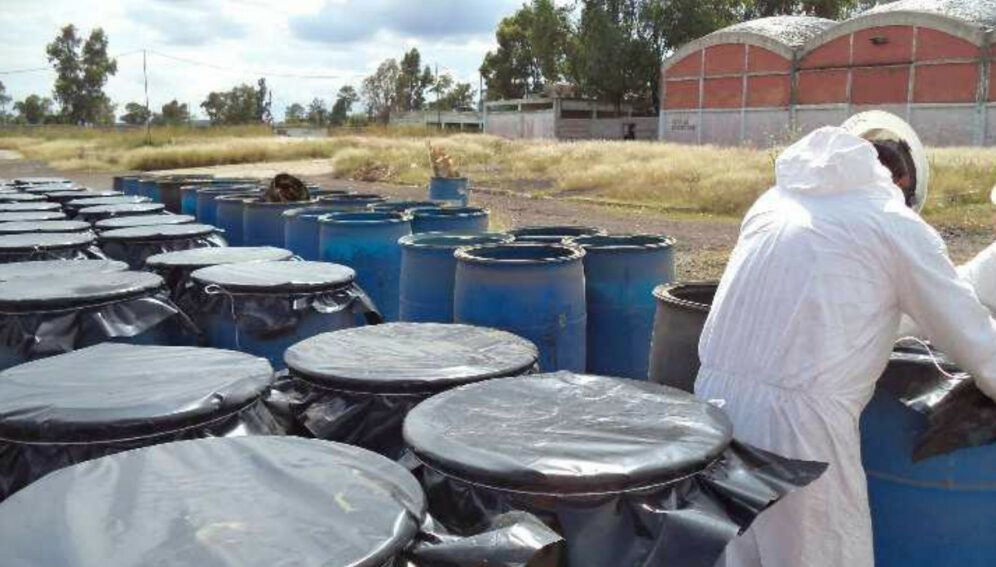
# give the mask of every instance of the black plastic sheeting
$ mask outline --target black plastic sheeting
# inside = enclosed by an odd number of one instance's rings
[[[413,323],[392,323],[325,333],[300,342],[287,350],[284,358],[290,375],[279,379],[270,402],[288,409],[297,432],[322,439],[344,442],[366,448],[397,459],[404,453],[403,420],[411,409],[433,394],[461,385],[493,378],[515,376],[534,371],[538,356],[536,347],[524,339],[503,331],[457,324]]]
[[[11,203],[0,203],[0,212],[20,212],[43,211],[57,211],[61,212],[61,207],[58,203],[44,202],[15,202]]]
[[[535,514],[567,541],[558,564],[573,567],[653,565],[713,566],[729,541],[746,529],[757,515],[792,490],[807,485],[822,474],[827,465],[786,459],[731,441],[732,426],[722,411],[681,391],[649,383],[562,373],[486,381],[444,392],[415,407],[405,422],[405,437],[418,462],[411,467],[427,492],[430,514],[454,533],[472,533],[499,515],[517,510]]]
[[[102,250],[110,258],[126,262],[134,269],[144,269],[147,258],[161,253],[204,248],[218,248],[227,246],[227,242],[220,235],[218,229],[212,226],[200,224],[186,224],[168,225],[137,226],[104,231],[99,236]]]
[[[67,216],[60,211],[22,211],[18,212],[0,212],[0,223],[37,221],[45,221],[64,220]]]
[[[175,214],[153,214],[149,215],[127,216],[114,217],[98,221],[94,226],[97,230],[111,230],[141,226],[160,225],[191,224],[196,223],[195,217],[189,215]]]
[[[161,253],[148,257],[145,262],[145,268],[163,276],[176,299],[184,293],[190,282],[190,275],[193,271],[210,266],[239,263],[278,261],[286,261],[296,258],[292,252],[281,248],[271,247],[217,247],[213,248],[201,248]]]
[[[89,274],[96,273],[126,271],[129,267],[122,262],[110,260],[47,260],[43,261],[35,261],[0,264],[0,282],[18,278],[29,277],[71,275],[84,278]]]
[[[184,310],[199,317],[229,316],[234,319],[239,333],[262,339],[270,339],[293,332],[309,313],[329,314],[347,311],[371,324],[380,324],[383,320],[372,301],[355,281],[355,272],[350,268],[332,263],[302,261],[298,262],[277,261],[218,265],[195,270],[191,275],[192,285],[179,301]]]
[[[416,480],[401,466],[373,453],[342,444],[287,437],[254,437],[237,439],[205,439],[164,444],[92,461],[59,471],[0,505],[0,545],[4,550],[4,567],[72,566],[77,567],[272,567],[278,565],[321,567],[432,567],[525,566],[541,547],[555,543],[558,537],[529,516],[509,516],[487,533],[464,539],[436,532],[426,515],[424,495]]]
[[[931,457],[946,454],[962,448],[981,446],[996,442],[996,404],[977,388],[971,375],[962,371],[944,355],[920,345],[904,344],[894,350],[887,368],[877,385],[911,409],[925,416],[928,424],[917,440],[912,458],[916,462]]]
[[[50,220],[48,221],[33,221],[11,222],[0,223],[0,235],[35,233],[87,233],[91,232],[91,224],[82,221],[68,220]]]
[[[165,209],[161,203],[136,203],[134,204],[121,204],[94,206],[83,208],[76,211],[76,217],[87,222],[95,223],[105,219],[120,216],[130,216],[148,214],[161,214]]]
[[[194,333],[195,329],[187,317],[171,302],[161,277],[149,273],[121,271],[89,273],[84,277],[71,273],[61,276],[22,277],[0,283],[0,368],[6,368],[30,360],[64,353],[110,340],[130,340],[142,336],[146,339],[179,337],[182,331]],[[154,330],[154,335],[143,335]]]
[[[0,236],[0,263],[58,259],[69,260],[106,259],[105,255],[95,244],[96,240],[94,235],[89,233],[25,233]]]
[[[279,434],[283,432],[262,401],[274,375],[268,361],[239,352],[201,348],[140,346],[108,343],[25,364],[0,373],[0,500],[54,470],[87,460],[131,449],[177,440],[210,437]]]

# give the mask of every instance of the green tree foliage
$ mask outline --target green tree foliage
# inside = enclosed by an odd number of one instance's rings
[[[285,108],[285,123],[290,124],[298,124],[305,121],[305,110],[304,106],[298,103],[293,103]]]
[[[21,123],[30,124],[41,124],[50,122],[53,117],[52,113],[53,109],[53,101],[46,97],[41,97],[36,94],[31,94],[21,101],[15,103],[13,108],[17,115],[17,121]]]
[[[0,80],[0,123],[9,122],[10,116],[7,111],[7,105],[13,100],[7,93],[4,83]]]
[[[336,99],[331,110],[330,121],[333,126],[342,126],[346,124],[351,114],[353,106],[359,101],[359,96],[356,90],[350,84],[340,88],[337,94]]]
[[[135,102],[130,102],[125,105],[125,113],[119,119],[126,124],[133,125],[145,125],[151,116],[151,112],[142,104]]]
[[[161,112],[154,115],[152,124],[174,126],[188,124],[191,118],[188,106],[186,103],[181,104],[175,99],[161,106]]]
[[[433,73],[428,66],[422,67],[420,54],[417,48],[413,48],[404,54],[399,66],[395,87],[395,102],[394,109],[405,112],[421,110],[425,103],[425,91],[433,84]]]
[[[835,19],[844,18],[860,4],[857,0],[755,0],[746,4],[744,13],[745,19],[781,15],[807,15]],[[875,2],[866,2],[870,7],[875,5]]]
[[[258,102],[259,102],[259,90],[246,83],[224,92],[211,92],[201,104],[211,123],[217,125],[235,125],[256,123],[260,122]]]
[[[328,124],[329,113],[326,105],[324,101],[318,98],[314,98],[308,107],[306,120],[310,124],[317,127],[324,126]]]
[[[272,124],[272,115],[271,111],[272,101],[272,92],[268,90],[265,78],[260,78],[257,83],[256,119],[261,123],[268,124]]]
[[[361,87],[361,91],[367,106],[366,110],[369,118],[386,124],[389,119],[391,110],[397,107],[397,87],[400,69],[396,59],[387,59],[379,65],[375,73],[363,80]]]
[[[107,56],[108,40],[102,28],[95,28],[85,41],[78,35],[76,27],[70,24],[63,27],[58,35],[46,48],[47,55],[57,74],[54,90],[55,99],[61,105],[61,117],[65,122],[77,125],[105,124],[113,121],[114,106],[103,91],[107,78],[117,73],[117,61]]]
[[[475,99],[476,91],[470,83],[458,83],[448,73],[437,77],[433,90],[436,95],[436,99],[428,106],[433,110],[445,110],[462,109],[475,106]]]

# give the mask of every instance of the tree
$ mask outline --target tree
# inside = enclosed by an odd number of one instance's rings
[[[55,99],[61,105],[61,116],[66,122],[77,125],[98,124],[113,121],[113,106],[103,90],[107,77],[117,73],[117,62],[107,55],[108,38],[100,27],[93,29],[85,42],[78,36],[75,26],[70,24],[63,27],[57,37],[46,48],[47,55],[57,74],[54,90]]]
[[[249,85],[243,84],[225,92],[210,92],[206,100],[200,105],[204,110],[212,124],[236,125],[256,123],[260,121],[258,104],[259,100],[259,90]]]
[[[433,73],[428,66],[422,68],[420,54],[417,48],[413,48],[404,54],[399,66],[395,89],[396,96],[395,101],[395,109],[403,112],[421,110],[425,103],[425,90],[433,84]]]
[[[337,96],[332,108],[330,116],[330,123],[334,126],[342,126],[347,122],[352,111],[353,105],[359,100],[359,96],[355,89],[349,85],[345,85],[339,89]]]
[[[130,102],[125,105],[125,113],[120,118],[121,121],[130,125],[144,125],[151,117],[151,113],[147,107],[141,104],[134,102]]]
[[[40,124],[48,122],[52,115],[53,101],[46,97],[41,97],[36,94],[31,94],[22,101],[16,102],[13,108],[17,115],[17,121],[29,124]]]
[[[181,104],[175,99],[161,106],[161,113],[154,118],[154,123],[161,125],[183,125],[190,123],[190,115],[188,105],[185,103]]]
[[[314,126],[319,127],[326,126],[328,119],[328,111],[325,102],[318,98],[314,98],[308,107],[307,118],[308,123]]]
[[[294,103],[286,107],[285,112],[285,123],[290,124],[297,124],[305,121],[305,109],[300,103]]]
[[[468,83],[461,83],[455,82],[452,76],[448,74],[444,74],[437,77],[432,91],[436,94],[436,99],[429,105],[432,110],[451,110],[461,108],[473,107],[476,90]]]
[[[272,92],[267,89],[265,78],[260,78],[257,83],[258,87],[257,94],[256,115],[259,122],[266,124],[272,123],[271,104],[272,106]]]
[[[5,84],[0,80],[0,122],[5,122],[8,120],[9,116],[6,109],[7,105],[12,101],[12,98],[7,94]]]
[[[745,6],[744,19],[781,15],[805,15],[821,17],[832,19],[840,19],[845,17],[850,13],[861,3],[855,0],[754,0]],[[875,2],[865,2],[870,6],[875,6]]]
[[[367,114],[371,119],[386,123],[389,119],[391,110],[396,107],[398,78],[400,71],[397,61],[392,58],[382,62],[374,74],[364,79],[361,87],[361,91],[367,104]]]
[[[560,81],[564,75],[567,50],[571,34],[569,6],[557,8],[552,0],[532,0],[511,16],[503,19],[496,30],[497,49],[486,54],[480,71],[488,87],[488,100],[521,98],[527,94],[541,92],[545,84]]]

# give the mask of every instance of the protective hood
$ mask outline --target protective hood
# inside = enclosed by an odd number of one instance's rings
[[[859,192],[878,195],[902,200],[903,196],[898,187],[893,184],[890,172],[879,162],[876,151],[870,142],[851,134],[839,127],[823,127],[812,132],[785,150],[776,160],[776,185],[785,192],[813,195],[838,194],[848,192]]]

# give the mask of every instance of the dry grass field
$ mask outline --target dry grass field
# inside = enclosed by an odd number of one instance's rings
[[[424,132],[383,130],[336,134],[326,138],[295,139],[272,136],[266,128],[154,129],[150,145],[144,131],[118,132],[48,128],[0,133],[0,149],[16,150],[29,159],[43,161],[62,171],[148,171],[221,165],[328,159],[337,177],[403,184],[424,184],[429,176],[426,141],[443,146],[454,158],[462,172],[479,185],[569,200],[636,205],[665,212],[739,217],[773,181],[773,162],[778,149],[725,148],[645,142],[587,141],[583,142],[511,141],[484,135],[468,134],[429,138]],[[987,196],[996,178],[996,149],[972,148],[947,148],[931,150],[932,172],[931,197],[924,216],[944,231],[985,230],[992,218]]]

